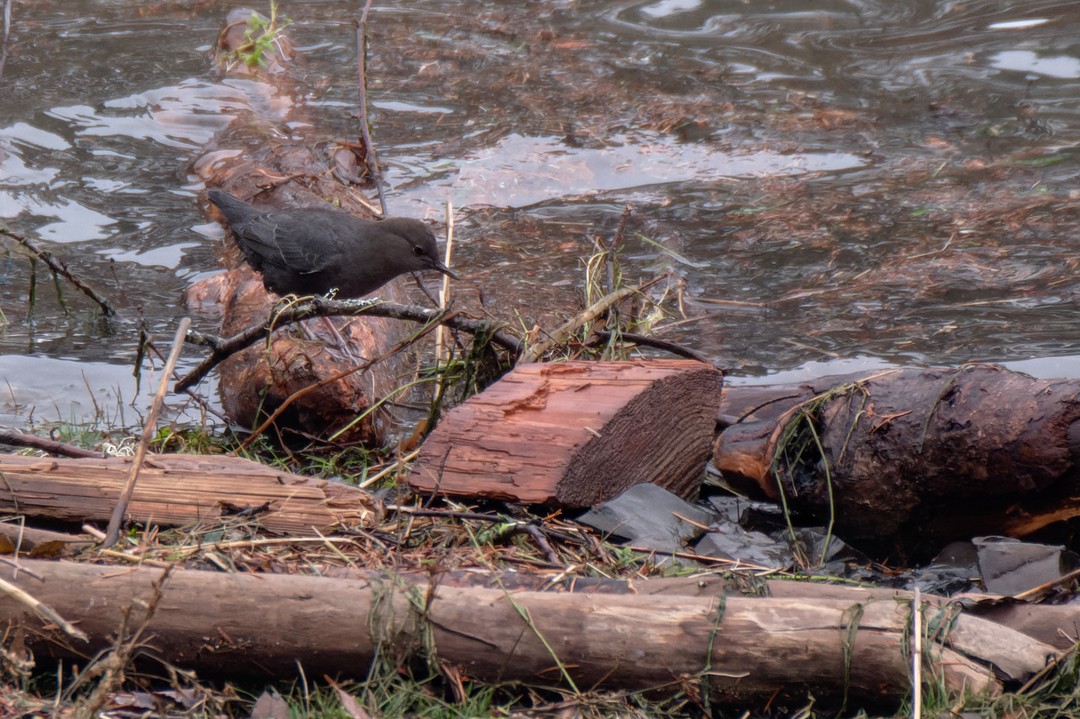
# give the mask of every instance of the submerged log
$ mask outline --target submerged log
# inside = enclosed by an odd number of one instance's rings
[[[305,478],[236,457],[185,455],[150,455],[142,467],[127,514],[130,520],[167,526],[188,525],[201,521],[220,521],[243,510],[250,512],[249,521],[276,533],[306,534],[372,523],[376,517],[376,502],[366,491],[340,483]],[[67,459],[0,454],[0,511],[67,521],[108,521],[129,473],[131,458]]]
[[[468,676],[490,682],[527,681],[585,688],[642,689],[707,682],[716,699],[736,700],[802,690],[869,698],[902,696],[909,691],[909,605],[890,601],[776,599],[768,597],[568,594],[438,586],[374,572],[361,579],[174,570],[164,583],[158,613],[149,618],[142,646],[178,667],[211,672],[292,678],[300,665],[306,673],[365,676],[374,656],[388,656],[399,665],[422,660],[458,666]],[[72,646],[14,599],[0,597],[0,618],[22,628],[22,639],[36,656],[87,657],[110,646],[128,608],[134,606],[136,623],[149,605],[162,570],[27,560],[25,566],[45,581],[4,570],[3,575],[91,636],[86,646]],[[926,680],[941,681],[952,690],[1000,691],[996,670],[1011,681],[1023,681],[1058,655],[1053,649],[984,620],[961,614],[949,617],[950,629],[925,640],[923,664]],[[954,642],[950,637],[968,634],[968,641]]]
[[[351,318],[338,328],[354,357],[383,359],[365,372],[336,376],[357,363],[328,348],[337,339],[326,333],[325,323],[315,320],[306,323],[318,340],[303,339],[291,330],[276,331],[268,342],[258,344],[226,359],[219,367],[221,404],[230,418],[243,426],[255,427],[301,389],[327,382],[315,391],[296,396],[274,424],[285,440],[295,433],[305,437],[324,436],[345,429],[334,441],[379,444],[388,425],[387,417],[364,412],[408,379],[403,355],[387,355],[387,351],[406,336],[407,326],[387,318]],[[340,151],[314,129],[318,126],[306,113],[306,105],[292,100],[293,91],[307,92],[307,83],[292,80],[289,53],[273,54],[266,69],[225,60],[227,51],[248,41],[244,36],[251,10],[232,16],[220,38],[218,61],[228,76],[257,76],[260,81],[233,85],[248,91],[248,109],[238,113],[228,128],[218,133],[191,166],[205,185],[221,187],[239,197],[267,207],[333,206],[367,218],[374,216],[370,204],[353,188],[337,180]],[[228,239],[223,261],[234,269],[191,286],[185,298],[190,309],[221,317],[221,333],[227,337],[248,326],[271,322],[276,298],[265,291],[258,275],[244,265],[239,253]],[[405,301],[404,280],[399,277],[378,291],[382,298]],[[275,48],[287,47],[287,37],[279,33]],[[286,123],[291,128],[287,137],[279,131]]]
[[[495,498],[528,503],[556,502],[569,507],[588,507],[614,496],[637,483],[653,482],[686,499],[697,496],[713,435],[723,379],[720,372],[707,364],[685,360],[637,360],[624,362],[569,362],[521,365],[481,393],[450,411],[426,440],[407,481],[417,491]]]
[[[931,543],[995,532],[1022,536],[1053,522],[1080,515],[1080,380],[1039,380],[995,366],[978,364],[954,369],[901,369],[820,379],[796,386],[726,388],[720,413],[722,430],[714,446],[713,463],[727,481],[741,489],[776,500],[782,487],[788,507],[819,519],[834,518],[838,532],[847,538],[885,539],[897,534]]]

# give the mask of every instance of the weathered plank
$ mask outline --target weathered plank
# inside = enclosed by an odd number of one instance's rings
[[[267,530],[294,534],[370,523],[375,517],[375,502],[366,491],[340,483],[306,478],[233,456],[150,455],[140,473],[128,511],[128,519],[168,526],[189,524],[198,521],[216,521],[236,509],[267,507],[252,518]],[[6,454],[0,456],[0,511],[72,521],[107,521],[129,473],[131,458],[72,459],[30,457]]]

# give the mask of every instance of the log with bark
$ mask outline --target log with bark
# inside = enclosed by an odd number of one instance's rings
[[[686,360],[635,360],[623,362],[565,362],[521,365],[481,393],[446,414],[424,444],[407,481],[414,489],[451,495],[496,498],[527,503],[556,503],[577,508],[592,506],[642,482],[653,482],[686,499],[698,496],[712,439],[723,379],[720,371],[703,363]]]
[[[891,539],[894,535],[931,548],[951,539],[999,533],[1021,536],[1054,522],[1080,515],[1080,380],[1039,380],[992,365],[975,364],[953,369],[901,369],[818,379],[797,386],[727,387],[720,410],[722,430],[713,449],[713,464],[728,482],[741,490],[777,501],[783,493],[788,508],[819,520],[835,519],[837,531],[846,538]]]
[[[272,532],[303,534],[332,531],[339,528],[369,525],[378,518],[377,503],[366,491],[337,482],[307,478],[234,457],[186,455],[150,455],[142,467],[127,514],[129,520],[166,526],[189,525],[199,522],[218,522],[243,511],[246,520]],[[0,454],[0,511],[67,521],[108,521],[129,473],[131,458],[67,459]]]
[[[11,597],[0,598],[0,616],[37,656],[88,657],[109,646],[126,610],[134,606],[136,622],[146,621],[145,654],[163,656],[173,665],[210,672],[292,678],[300,665],[306,673],[364,676],[377,655],[400,667],[424,660],[455,665],[463,675],[490,682],[523,681],[588,690],[598,688],[647,689],[707,681],[715,699],[738,700],[809,689],[824,695],[848,692],[862,698],[902,697],[909,689],[909,625],[912,608],[908,603],[854,598],[805,600],[773,597],[566,594],[450,586],[374,572],[355,579],[174,570],[162,585],[160,602],[151,601],[162,570],[27,560],[24,565],[43,581],[5,569],[1,574],[91,636],[86,644],[72,642]],[[924,680],[941,681],[952,690],[1000,691],[1000,677],[1023,682],[1059,655],[1054,649],[994,623],[927,605],[921,606],[938,628],[924,645]],[[157,604],[157,614],[145,618],[145,607]]]
[[[219,367],[222,406],[228,416],[242,426],[254,427],[293,397],[286,411],[274,420],[282,439],[326,436],[341,431],[334,441],[378,445],[390,423],[387,414],[364,413],[378,400],[409,381],[405,353],[387,353],[407,334],[408,326],[385,317],[350,318],[338,329],[354,357],[381,359],[366,371],[343,375],[342,370],[358,365],[331,348],[337,341],[319,320],[308,322],[310,340],[288,331],[276,331],[269,340],[226,358]],[[308,91],[304,81],[292,79],[291,55],[269,52],[267,69],[226,60],[230,51],[244,42],[250,9],[228,23],[219,40],[218,61],[228,76],[256,76],[260,82],[235,85],[252,93],[246,111],[239,112],[227,128],[217,134],[192,164],[193,171],[207,186],[222,187],[240,198],[271,208],[331,205],[369,219],[373,214],[370,203],[355,188],[339,181],[340,147],[319,136],[306,104],[293,100],[293,93]],[[221,317],[221,333],[228,336],[252,325],[272,322],[276,297],[265,291],[259,276],[243,263],[239,253],[229,240],[223,254],[229,272],[197,282],[186,293],[186,303],[197,312]],[[404,279],[397,278],[379,291],[381,298],[399,301],[406,299]],[[287,138],[279,130],[287,123],[290,129]],[[283,32],[277,39],[288,43]]]

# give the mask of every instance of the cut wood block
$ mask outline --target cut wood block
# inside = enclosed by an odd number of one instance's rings
[[[238,510],[262,508],[252,515],[252,521],[271,531],[294,534],[330,531],[338,527],[368,524],[375,519],[375,502],[366,491],[345,484],[306,478],[233,456],[149,455],[138,477],[126,517],[133,520],[171,526],[218,520]],[[107,521],[130,472],[131,458],[71,459],[0,454],[0,511],[72,521]]]
[[[520,365],[495,384],[448,413],[425,442],[407,481],[417,491],[503,499],[527,503],[557,503],[574,508],[591,507],[638,483],[653,482],[686,499],[696,498],[710,451],[723,382],[722,372],[706,364],[685,360],[662,359],[615,362],[569,362]]]

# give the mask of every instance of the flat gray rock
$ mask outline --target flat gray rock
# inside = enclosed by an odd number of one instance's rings
[[[697,506],[691,504],[662,488],[650,483],[642,483],[628,489],[619,495],[580,516],[578,521],[603,533],[636,546],[672,552],[686,552],[686,543],[702,535],[703,531],[698,525],[707,526],[716,521],[716,516]]]

